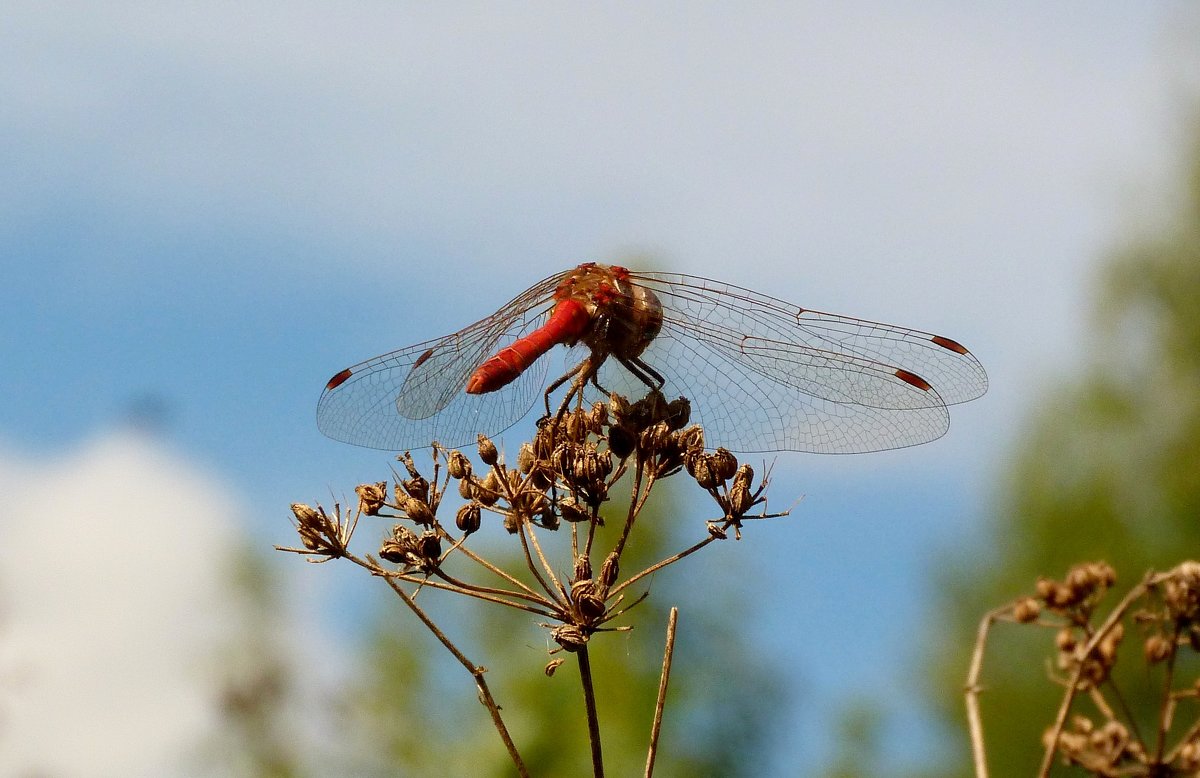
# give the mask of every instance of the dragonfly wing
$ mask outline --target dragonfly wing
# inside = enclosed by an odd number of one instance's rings
[[[802,390],[796,383],[764,379],[752,361],[736,356],[721,346],[666,327],[641,357],[667,380],[662,390],[667,397],[684,396],[692,401],[691,421],[704,426],[708,447],[723,446],[742,453],[788,450],[818,453],[858,453],[903,447],[928,442],[945,434],[949,426],[949,411],[932,390],[926,390],[892,377],[895,383],[888,395],[908,394],[903,408],[889,408],[827,399]],[[646,387],[612,359],[601,369],[600,380],[604,386],[641,397]],[[882,374],[872,380],[881,387],[888,381]],[[845,375],[846,369],[838,367],[835,371]]]
[[[681,274],[635,272],[635,280],[652,288],[664,306],[664,329],[674,329],[680,338],[691,337],[710,343],[731,361],[741,362],[765,379],[788,384],[805,393],[831,402],[860,404],[880,408],[908,409],[914,402],[934,405],[962,403],[980,396],[987,390],[987,375],[976,358],[957,342],[927,332],[807,309],[733,285]],[[910,376],[917,376],[937,391],[912,394]]]
[[[473,443],[478,433],[492,435],[502,431],[524,417],[545,388],[547,361],[539,359],[511,383],[497,391],[476,396],[463,391],[473,371],[491,355],[545,323],[553,294],[561,278],[561,274],[543,280],[505,305],[497,313],[453,334],[376,357],[340,372],[331,379],[318,404],[317,425],[323,433],[336,440],[384,450],[404,450],[428,446],[434,441],[450,447]]]

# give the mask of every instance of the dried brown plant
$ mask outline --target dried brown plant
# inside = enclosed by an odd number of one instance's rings
[[[343,558],[382,579],[470,674],[519,774],[528,772],[485,680],[486,669],[469,660],[415,600],[421,588],[434,588],[488,603],[520,610],[538,618],[557,647],[550,652],[574,655],[579,668],[594,774],[603,776],[603,760],[589,656],[590,643],[598,633],[630,629],[629,612],[649,594],[634,588],[654,573],[731,534],[739,539],[744,520],[784,516],[766,511],[766,482],[724,449],[705,451],[703,429],[688,425],[691,405],[683,398],[669,402],[656,391],[634,403],[614,393],[608,402],[567,410],[542,420],[532,441],[521,445],[511,466],[490,439],[480,435],[477,450],[480,471],[466,454],[432,443],[431,470],[426,478],[409,452],[398,457],[404,471],[389,482],[362,484],[355,489],[359,501],[353,509],[291,506],[302,547],[279,549],[304,555],[317,562]],[[623,577],[621,558],[634,540],[636,524],[656,483],[684,471],[718,508],[694,544]],[[472,535],[500,527],[520,545],[521,569],[507,569],[475,552],[468,542]],[[677,613],[672,610],[653,726],[649,738],[645,775],[652,775],[670,668]],[[376,556],[351,551],[351,538],[362,515],[394,521]],[[624,526],[612,546],[602,543],[596,530],[604,524],[602,508],[619,502]],[[569,532],[568,558],[555,565],[542,536],[564,530]],[[455,492],[462,500],[451,521],[444,521],[443,498]],[[624,476],[630,476],[627,500],[614,499],[613,490]],[[544,671],[551,675],[564,661],[561,657],[550,659]]]
[[[1053,629],[1054,660],[1049,680],[1063,688],[1061,703],[1043,736],[1044,751],[1039,776],[1047,776],[1056,762],[1083,768],[1088,774],[1114,778],[1118,776],[1144,776],[1151,778],[1200,775],[1200,677],[1181,677],[1179,659],[1184,652],[1200,652],[1200,562],[1187,561],[1166,572],[1149,572],[1102,618],[1098,606],[1116,582],[1116,571],[1103,561],[1073,566],[1062,581],[1042,577],[1036,582],[1035,593],[989,612],[981,621],[966,684],[966,701],[976,776],[987,776],[984,724],[980,710],[981,676],[990,627],[999,621]],[[1119,659],[1124,658],[1123,667],[1140,660],[1146,673],[1160,667],[1162,678],[1153,731],[1141,731],[1126,699],[1113,676]],[[1119,652],[1128,628],[1142,634],[1142,652]],[[1180,715],[1179,704],[1190,700],[1189,715]],[[1082,697],[1090,704],[1084,713]]]

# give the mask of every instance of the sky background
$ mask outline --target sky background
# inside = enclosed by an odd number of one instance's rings
[[[222,629],[221,562],[238,543],[291,543],[287,504],[319,501],[387,471],[388,455],[329,442],[314,429],[314,405],[328,376],[360,359],[455,330],[485,315],[537,280],[580,261],[632,261],[733,282],[807,306],[939,332],[967,344],[990,371],[989,395],[954,410],[949,436],[921,448],[850,457],[785,454],[774,460],[773,506],[799,501],[790,520],[755,529],[708,564],[746,564],[765,654],[778,660],[794,698],[776,763],[803,774],[821,764],[832,748],[829,715],[855,694],[880,698],[889,714],[884,747],[894,759],[916,764],[938,741],[928,717],[912,707],[918,640],[938,559],[951,550],[970,561],[1028,410],[1078,364],[1096,265],[1129,228],[1155,212],[1182,140],[1195,22],[1181,3],[799,4],[562,4],[210,3],[84,5],[8,2],[0,30],[0,444],[1,524],[9,534],[0,567],[0,771],[39,765],[78,774],[154,774],[172,764],[194,729],[213,716],[194,666]],[[353,581],[285,559],[288,605],[300,649],[351,657],[352,619],[332,615]]]

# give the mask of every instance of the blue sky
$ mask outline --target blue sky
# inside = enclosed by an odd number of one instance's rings
[[[4,519],[45,549],[53,538],[34,493],[65,473],[86,472],[93,521],[122,533],[129,522],[172,522],[136,499],[132,473],[104,462],[137,461],[139,479],[155,476],[154,462],[224,505],[206,544],[249,533],[264,544],[286,540],[285,505],[378,477],[388,456],[324,440],[312,422],[317,395],[331,373],[369,356],[461,328],[544,276],[580,261],[652,256],[655,266],[732,281],[803,305],[940,332],[965,342],[987,366],[993,386],[986,398],[954,410],[950,435],[926,447],[854,457],[780,456],[772,497],[780,506],[803,494],[792,521],[746,540],[760,563],[769,651],[795,660],[797,741],[778,758],[802,770],[819,763],[829,744],[824,712],[848,694],[882,686],[899,714],[887,744],[897,759],[916,760],[934,735],[906,705],[905,678],[920,660],[901,651],[922,613],[935,553],[977,538],[1023,416],[1050,382],[1076,365],[1093,268],[1123,229],[1149,213],[1178,143],[1186,18],[1179,4],[925,3],[899,9],[888,4],[639,5],[171,4],[8,4],[0,37],[0,301],[1,481],[25,495]],[[12,566],[2,587],[22,603],[13,619],[37,610],[36,592]],[[129,419],[156,419],[159,437],[130,436]],[[861,640],[859,622],[878,617],[878,640]],[[30,629],[29,646],[58,633]]]

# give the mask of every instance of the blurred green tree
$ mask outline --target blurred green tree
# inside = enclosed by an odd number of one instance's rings
[[[987,553],[967,552],[949,559],[941,583],[943,623],[932,631],[931,651],[940,654],[929,693],[953,732],[963,733],[961,759],[944,771],[948,775],[969,775],[962,690],[976,626],[987,611],[1032,591],[1038,575],[1060,578],[1075,561],[1106,560],[1119,571],[1118,591],[1109,594],[1108,608],[1150,568],[1165,570],[1184,560],[1200,558],[1200,128],[1198,124],[1176,211],[1116,252],[1103,269],[1084,371],[1042,404],[1019,435],[1011,471],[1005,475]],[[997,776],[1036,774],[1042,753],[1042,735],[1053,719],[1062,691],[1048,680],[1046,659],[1053,656],[1052,631],[1000,626],[988,644],[982,703],[990,770]],[[1162,683],[1135,664],[1115,677],[1138,721],[1149,723]],[[1141,653],[1134,633],[1127,636],[1123,651]],[[1058,766],[1055,775],[1083,774]]]

